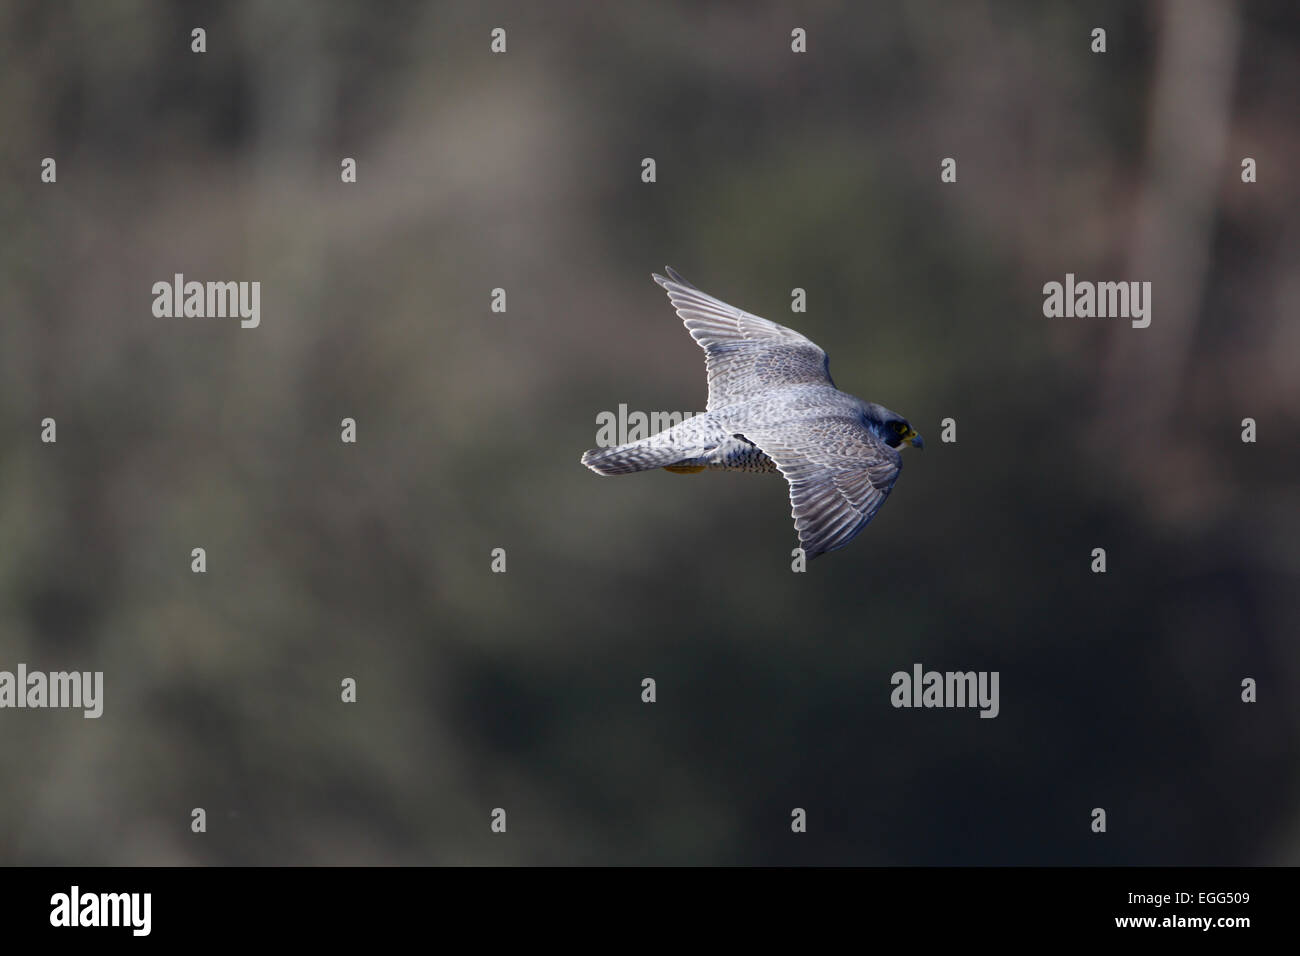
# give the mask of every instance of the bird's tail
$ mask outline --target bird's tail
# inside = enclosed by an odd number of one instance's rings
[[[703,470],[705,466],[695,461],[692,453],[701,449],[683,449],[682,445],[664,438],[665,432],[645,439],[616,447],[591,449],[583,454],[580,462],[600,475],[611,476],[661,468],[676,472],[695,472]]]

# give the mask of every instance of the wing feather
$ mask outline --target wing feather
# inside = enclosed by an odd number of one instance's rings
[[[788,482],[792,512],[800,543],[809,558],[844,547],[872,520],[892,489],[901,468],[901,455],[854,419],[831,417],[746,428],[745,435],[773,460]]]
[[[826,353],[814,343],[795,331],[732,306],[698,289],[669,267],[667,279],[655,273],[654,280],[667,291],[670,300],[693,338],[705,350],[709,392],[706,409],[710,411],[753,398],[770,388],[798,384],[817,384],[832,385]]]

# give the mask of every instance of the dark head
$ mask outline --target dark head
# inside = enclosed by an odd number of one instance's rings
[[[864,423],[886,443],[891,447],[898,448],[906,442],[919,449],[924,447],[923,439],[904,418],[876,403],[862,402]]]

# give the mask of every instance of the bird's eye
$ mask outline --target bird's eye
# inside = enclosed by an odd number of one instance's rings
[[[908,427],[906,423],[901,421],[896,421],[892,423],[892,425],[894,431],[899,434],[904,434]]]

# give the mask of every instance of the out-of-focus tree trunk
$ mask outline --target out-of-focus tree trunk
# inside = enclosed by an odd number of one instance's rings
[[[1112,337],[1104,371],[1103,422],[1125,422],[1127,434],[1150,440],[1151,454],[1158,455],[1159,438],[1178,411],[1186,364],[1199,321],[1221,177],[1225,174],[1225,152],[1239,40],[1239,11],[1230,0],[1180,0],[1163,4],[1158,13],[1158,45],[1143,178],[1125,280],[1151,281],[1151,325],[1144,329],[1128,329]]]

